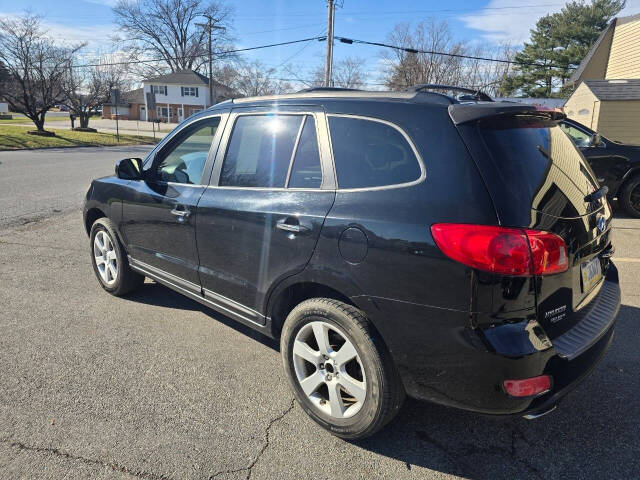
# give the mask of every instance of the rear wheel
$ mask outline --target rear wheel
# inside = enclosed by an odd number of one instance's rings
[[[90,234],[90,244],[93,269],[102,287],[111,294],[118,296],[124,295],[138,288],[144,281],[145,277],[131,270],[127,258],[126,253],[115,232],[115,227],[109,219],[103,217],[96,220],[92,226]]]
[[[636,174],[623,185],[620,197],[620,201],[626,213],[633,217],[640,218],[640,175]]]
[[[304,301],[291,311],[284,325],[281,340],[281,348],[286,372],[298,402],[312,419],[335,435],[349,439],[363,438],[372,435],[390,421],[398,412],[404,398],[404,391],[386,348],[362,311],[352,306],[333,299],[316,298]]]

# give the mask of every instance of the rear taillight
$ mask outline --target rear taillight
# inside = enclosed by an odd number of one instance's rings
[[[462,224],[434,224],[430,229],[437,245],[445,255],[468,266],[493,273],[518,276],[529,275],[543,275],[567,271],[568,265],[566,246],[562,238],[552,233],[532,230],[494,226]]]
[[[503,385],[505,390],[511,397],[527,397],[536,396],[550,391],[551,387],[551,377],[547,375],[539,376],[525,379],[511,380],[504,380]]]

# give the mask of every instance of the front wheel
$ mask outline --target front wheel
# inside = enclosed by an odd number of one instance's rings
[[[640,175],[637,174],[630,179],[622,186],[620,197],[620,201],[626,213],[635,218],[640,218]]]
[[[356,439],[370,436],[387,424],[398,412],[404,398],[404,390],[386,348],[362,311],[352,306],[333,299],[315,298],[303,302],[292,310],[285,322],[281,339],[281,349],[286,373],[298,402],[312,419],[335,435],[347,439]]]
[[[93,269],[103,289],[116,296],[122,296],[134,290],[144,282],[144,276],[132,271],[129,265],[125,251],[118,239],[113,223],[106,218],[100,218],[93,223],[90,234],[90,246]]]

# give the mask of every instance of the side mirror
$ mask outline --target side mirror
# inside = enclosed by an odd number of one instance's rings
[[[121,179],[126,180],[138,180],[142,178],[142,158],[126,158],[121,160],[116,163],[115,172],[116,176]]]
[[[602,140],[600,134],[596,133],[594,133],[590,140],[590,146],[594,147],[598,147],[602,145]]]

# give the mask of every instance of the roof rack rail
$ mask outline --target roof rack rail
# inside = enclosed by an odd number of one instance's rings
[[[485,101],[493,102],[493,100],[490,96],[479,89],[474,89],[463,87],[439,84],[421,84],[408,88],[407,91],[413,91],[417,93],[428,90],[447,90],[461,92],[465,93],[467,95],[460,95],[456,100],[462,100]]]
[[[351,88],[335,87],[310,87],[312,88],[308,88],[300,90],[295,93],[300,93],[321,92],[326,91],[326,92],[349,91],[363,91],[360,89]]]

